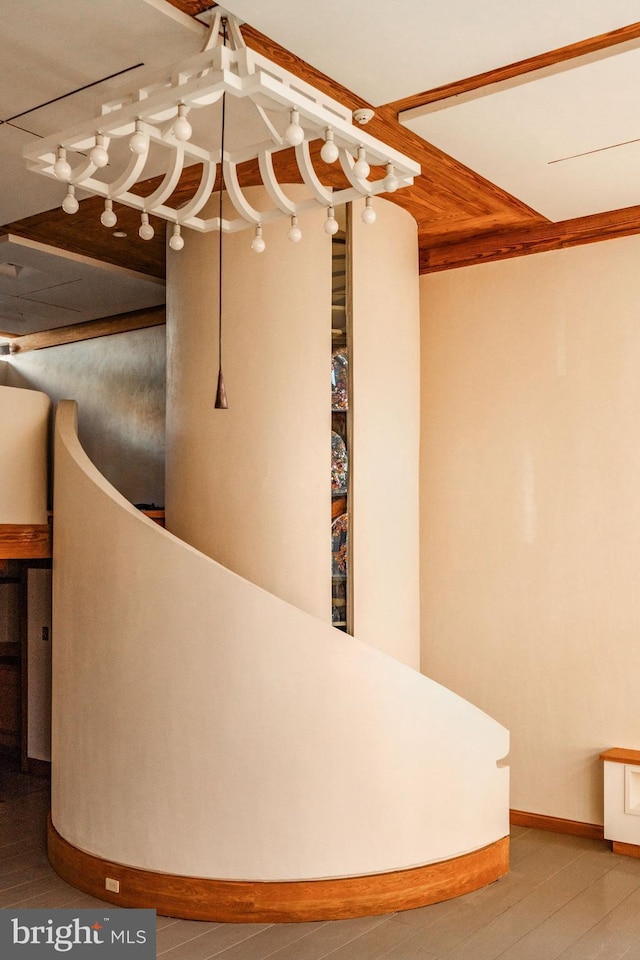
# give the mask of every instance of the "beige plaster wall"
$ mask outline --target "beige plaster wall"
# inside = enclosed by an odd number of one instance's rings
[[[0,386],[0,524],[47,524],[47,482],[48,478],[47,441],[50,407],[49,399],[41,392],[16,388],[9,386]]]
[[[419,670],[420,655],[419,592],[419,481],[420,397],[420,332],[417,228],[415,220],[398,206],[383,200],[375,200],[376,224],[364,225],[360,216],[365,201],[353,205],[352,228],[352,339],[353,428],[351,468],[352,510],[351,539],[354,615],[354,633]]]
[[[640,728],[636,684],[640,669],[640,446],[637,441],[640,418],[640,294],[638,284],[640,238],[629,238],[422,277],[422,550],[423,670],[490,713],[512,730],[512,808],[602,824],[602,772],[597,752],[611,746],[640,748]]]
[[[7,384],[44,391],[55,404],[62,398],[74,398],[79,404],[79,431],[88,454],[105,475],[131,502],[164,504],[165,362],[165,327],[161,326],[13,355],[7,363],[0,362],[0,370],[6,368]]]

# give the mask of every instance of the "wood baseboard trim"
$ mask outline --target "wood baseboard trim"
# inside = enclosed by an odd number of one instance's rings
[[[599,825],[517,810],[510,810],[510,824],[515,825],[591,839],[604,840],[604,827]]]
[[[612,851],[617,854],[634,857],[635,858],[640,858],[640,846],[638,845],[614,840],[612,843]]]
[[[48,853],[52,867],[66,882],[95,897],[123,907],[153,908],[161,915],[187,919],[247,923],[302,922],[351,918],[408,910],[469,893],[498,879],[509,870],[509,837],[504,838],[477,851],[445,861],[418,868],[388,873],[331,880],[275,882],[229,881],[179,876],[129,867],[88,854],[69,843],[58,833],[49,818],[48,827]],[[120,892],[115,894],[105,890],[106,876],[119,881]]]

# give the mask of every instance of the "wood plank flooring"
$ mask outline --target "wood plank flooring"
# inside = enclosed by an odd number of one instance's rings
[[[295,924],[226,924],[157,918],[157,956],[167,960],[348,960],[551,960],[640,960],[640,860],[612,854],[608,843],[516,827],[512,833],[511,872],[489,887],[455,900],[403,913],[354,920]],[[48,783],[20,773],[0,758],[0,907],[102,907],[102,901],[86,896],[59,879],[48,864],[45,849],[45,822],[48,809]]]

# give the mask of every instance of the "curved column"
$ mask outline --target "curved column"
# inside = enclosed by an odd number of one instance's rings
[[[351,534],[353,593],[353,626],[355,635],[419,670],[420,663],[419,548],[420,335],[417,224],[410,214],[389,201],[375,200],[376,224],[366,226],[360,217],[365,201],[352,204],[352,439]]]
[[[286,240],[287,224],[265,225],[266,251],[256,256],[245,233],[223,237],[223,365],[230,410],[212,409],[217,375],[218,236],[190,234],[180,255],[168,251],[167,528],[248,579],[325,621],[330,620],[329,485],[330,455],[331,241],[322,228],[323,212],[304,216],[302,241],[295,245]],[[377,201],[378,223],[366,227],[359,218],[364,201],[354,205],[352,244],[352,402],[350,547],[354,602],[354,633],[417,669],[419,665],[418,496],[419,438],[419,312],[416,223],[408,213],[385,201]],[[295,198],[303,188],[292,186],[287,189]]]
[[[232,570],[322,620],[330,620],[330,465],[331,239],[322,229],[324,216],[321,211],[304,217],[302,242],[293,245],[287,238],[287,221],[263,227],[267,248],[261,255],[251,251],[251,236],[245,232],[223,236],[223,366],[230,409],[214,410],[218,363],[218,234],[197,234],[189,230],[182,252],[167,251],[167,423],[166,516],[167,528]],[[259,191],[246,191],[253,203],[259,204]],[[291,196],[300,195],[300,186],[290,188]]]

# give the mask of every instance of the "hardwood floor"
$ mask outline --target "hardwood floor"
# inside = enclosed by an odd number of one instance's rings
[[[225,924],[158,918],[157,955],[165,960],[319,960],[541,960],[640,960],[640,860],[613,854],[605,842],[515,827],[512,834],[510,874],[484,889],[452,901],[394,915],[320,923],[288,924]],[[0,907],[92,907],[103,903],[81,893],[58,878],[47,862],[45,847],[45,822],[48,809],[48,782],[21,774],[0,758]]]

